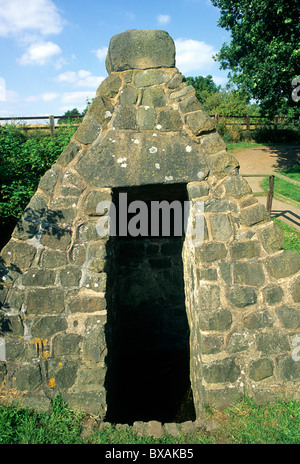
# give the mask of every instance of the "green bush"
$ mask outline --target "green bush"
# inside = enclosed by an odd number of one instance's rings
[[[286,129],[282,128],[277,129],[268,127],[263,127],[253,131],[252,138],[258,143],[300,143],[300,131],[295,129],[289,128]]]
[[[42,135],[37,132],[29,136],[24,129],[11,125],[6,125],[0,128],[0,223],[7,222],[17,221],[37,188],[40,178],[52,165],[67,145],[76,128],[72,126],[57,129],[55,137],[48,135]]]

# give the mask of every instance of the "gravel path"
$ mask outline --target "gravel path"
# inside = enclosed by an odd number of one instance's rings
[[[240,174],[268,174],[273,171],[280,171],[289,167],[300,161],[300,145],[282,145],[280,146],[265,146],[249,148],[233,152],[233,156],[237,159],[240,164]],[[272,209],[272,216],[277,217],[300,231],[300,209],[294,207],[277,200],[273,198]],[[263,191],[260,186],[261,178],[250,177],[246,179],[253,191],[258,192]],[[266,197],[256,197],[262,204],[266,205]]]

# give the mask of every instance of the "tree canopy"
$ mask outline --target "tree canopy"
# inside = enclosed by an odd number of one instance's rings
[[[300,74],[300,14],[299,0],[211,0],[213,5],[219,8],[221,15],[218,22],[219,26],[231,32],[231,42],[223,44],[221,49],[215,58],[221,63],[221,68],[231,70],[229,76],[232,82],[236,84],[238,88],[260,103],[261,111],[272,116],[276,114],[285,114],[289,116],[300,116],[300,104],[292,99],[292,80]]]

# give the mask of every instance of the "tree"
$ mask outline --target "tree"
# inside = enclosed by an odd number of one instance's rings
[[[259,102],[262,112],[273,116],[277,114],[286,114],[292,116],[300,115],[300,105],[292,99],[292,80],[300,74],[300,27],[299,0],[211,0],[213,5],[220,8],[219,26],[231,32],[231,42],[223,44],[221,49],[215,58],[221,63],[221,69],[230,69],[229,79],[237,85],[238,89],[245,91],[252,98]]]
[[[209,75],[205,77],[201,76],[195,77],[188,77],[186,78],[186,82],[188,85],[192,85],[194,87],[196,91],[196,95],[200,102],[203,103],[209,95],[214,94],[220,91],[221,87],[215,84],[211,75]]]
[[[76,117],[81,118],[82,116],[80,112],[79,112],[77,108],[74,108],[74,109],[66,111],[63,116],[64,116],[63,120],[61,117],[58,121],[58,124],[63,124],[67,122],[68,122],[68,119],[65,118],[70,118],[70,120],[69,121],[74,122],[74,119],[72,119]]]

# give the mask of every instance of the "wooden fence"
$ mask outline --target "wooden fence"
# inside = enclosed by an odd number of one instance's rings
[[[300,128],[300,117],[291,119],[281,116],[275,116],[273,120],[271,120],[264,116],[256,116],[246,115],[242,116],[234,115],[229,116],[217,114],[210,114],[211,119],[213,119],[216,125],[224,121],[227,127],[234,126],[240,127],[242,130],[251,131],[266,126],[275,128],[279,127],[292,126],[296,128]],[[51,135],[55,135],[55,129],[65,124],[56,124],[55,121],[62,120],[75,120],[74,126],[78,126],[82,119],[82,117],[76,116],[60,116],[50,115],[48,116],[36,116],[7,118],[3,117],[0,118],[0,125],[10,122],[18,125],[24,124],[24,130],[50,130]],[[43,124],[31,124],[25,125],[22,121],[40,121],[40,120],[44,121]]]
[[[262,192],[253,192],[254,196],[267,196],[267,200],[266,207],[267,211],[271,216],[272,204],[273,198],[300,209],[300,203],[295,200],[289,198],[274,191],[274,183],[275,177],[285,181],[298,187],[300,187],[300,182],[297,181],[277,172],[272,172],[269,174],[242,174],[242,177],[263,177],[261,178],[269,177],[268,193]]]

